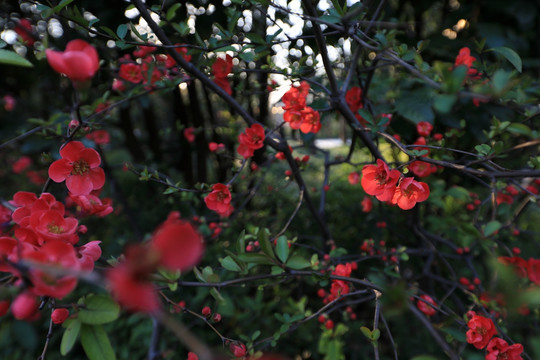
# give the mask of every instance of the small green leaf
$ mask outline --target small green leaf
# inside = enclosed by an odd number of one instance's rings
[[[53,8],[53,11],[57,13],[62,9],[74,1],[75,0],[62,0],[58,5]]]
[[[367,337],[369,339],[373,338],[372,337],[372,331],[368,328],[366,326],[362,326],[360,329],[363,335]]]
[[[229,256],[224,257],[226,258],[220,259],[220,261],[221,265],[227,270],[235,272],[240,272],[243,270],[242,269],[239,264],[238,264]]]
[[[289,253],[289,246],[287,238],[284,236],[280,236],[277,240],[276,253],[278,258],[281,262],[286,263]]]
[[[371,338],[373,341],[377,341],[380,337],[380,329],[377,328],[373,330],[371,334]]]
[[[257,237],[258,242],[259,240],[259,245],[264,253],[271,258],[274,259],[275,257],[272,247],[272,246],[268,238],[268,235],[265,228],[260,228]]]
[[[310,261],[302,257],[297,255],[293,255],[288,259],[287,264],[286,262],[287,267],[297,270],[298,270],[310,267],[311,265]]]
[[[83,324],[97,325],[112,322],[118,318],[120,310],[120,306],[108,296],[102,295],[89,295],[84,301],[85,308],[80,310],[78,314],[78,318]]]
[[[492,82],[494,90],[498,93],[504,90],[508,84],[511,77],[511,73],[502,69],[498,69],[494,74],[492,78]]]
[[[177,11],[182,5],[182,3],[180,2],[176,2],[178,3],[173,4],[168,10],[166,14],[166,18],[169,22],[170,21],[175,17]]]
[[[490,146],[486,144],[482,144],[475,146],[475,150],[481,155],[487,156],[488,155],[492,153],[492,150]]]
[[[521,73],[522,71],[522,61],[520,57],[513,49],[506,47],[498,47],[490,49],[490,50],[501,55],[507,59],[516,69],[517,71]]]
[[[509,131],[509,132],[518,135],[525,135],[533,138],[531,129],[526,125],[519,123],[512,123],[505,129]]]
[[[120,39],[124,39],[127,34],[128,29],[126,24],[120,24],[117,28],[116,33]]]
[[[486,224],[483,230],[484,236],[488,237],[489,236],[493,234],[498,230],[501,228],[501,223],[495,220],[493,221],[491,221]]]
[[[0,63],[3,64],[18,66],[27,67],[33,67],[33,64],[26,59],[15,52],[3,49],[0,49]]]
[[[457,96],[452,94],[442,94],[434,96],[433,103],[433,105],[434,109],[440,113],[446,114],[447,113],[451,110],[453,106],[457,99]]]
[[[77,319],[68,319],[61,325],[66,328],[63,334],[60,346],[60,353],[64,356],[70,352],[74,345],[79,335],[80,330],[81,326],[81,322]]]
[[[116,358],[115,354],[108,337],[106,333],[101,325],[94,325],[92,326],[83,324],[80,331],[81,339],[81,343],[86,354],[89,360],[115,360]]]
[[[241,254],[245,253],[245,247],[246,249],[245,240],[245,228],[240,234],[237,241],[237,253]]]
[[[243,254],[238,254],[237,257],[240,260],[247,263],[251,263],[263,265],[273,265],[275,264],[267,255],[259,253],[245,253]]]

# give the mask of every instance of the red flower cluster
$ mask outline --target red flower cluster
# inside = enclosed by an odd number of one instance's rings
[[[150,46],[142,46],[133,51],[132,56],[128,54],[121,59],[121,63],[118,75],[120,79],[114,79],[113,84],[113,91],[123,92],[126,88],[122,80],[124,80],[133,84],[146,83],[146,88],[149,88],[159,81],[165,78],[175,77],[179,74],[179,70],[173,58],[168,54],[153,54],[158,48]],[[187,55],[187,48],[179,44],[175,45],[180,46],[174,49],[182,55],[185,60],[189,62],[191,59],[191,55]]]
[[[495,337],[488,344],[486,348],[487,353],[485,359],[488,360],[522,360],[521,354],[523,351],[523,346],[518,343],[509,346],[507,342],[501,338]]]
[[[289,123],[292,129],[298,130],[299,128],[302,133],[317,133],[321,127],[319,112],[306,105],[306,98],[309,92],[309,84],[303,80],[298,88],[294,86],[285,93],[281,99],[284,104],[283,108],[285,112],[283,116],[285,122]]]
[[[331,285],[329,294],[322,289],[319,290],[319,294],[323,299],[323,303],[326,304],[336,299],[341,296],[350,293],[350,288],[348,282],[343,280],[332,279]],[[338,264],[333,272],[332,270],[332,275],[335,275],[345,277],[350,277],[352,270],[357,269],[357,264],[354,262],[350,262],[352,263]]]
[[[229,216],[232,212],[234,210],[231,204],[231,200],[232,198],[229,189],[226,185],[219,183],[212,185],[212,191],[209,195],[205,197],[205,203],[209,209],[215,211],[222,216]]]
[[[474,61],[476,61],[476,58],[470,55],[470,50],[467,46],[463,48],[461,48],[455,60],[454,65],[455,67],[462,65],[467,67],[467,76],[472,79],[477,79],[481,77],[477,69],[472,68]]]
[[[99,67],[99,59],[98,54],[95,48],[83,40],[76,39],[71,41],[68,43],[64,52],[55,51],[50,49],[46,49],[46,55],[50,66],[57,72],[65,75],[72,80],[75,84],[85,82],[91,79],[95,74]]]
[[[362,172],[363,176],[361,182],[362,187],[367,194],[375,196],[380,201],[390,202],[405,210],[413,208],[417,202],[425,201],[428,197],[430,192],[428,185],[422,182],[418,182],[409,177],[403,178],[398,170],[394,169],[390,170],[384,161],[377,159],[377,165],[367,165],[363,167]]]
[[[225,59],[218,57],[215,61],[212,66],[212,72],[214,76],[214,82],[227,92],[230,96],[232,94],[232,90],[229,82],[227,79],[227,77],[231,72],[233,68],[233,59],[230,55],[226,55]]]
[[[421,178],[426,177],[434,173],[438,170],[437,166],[419,160],[415,160],[408,165],[408,169],[414,173],[414,175],[415,175]]]
[[[481,349],[485,348],[492,337],[498,333],[493,322],[491,319],[478,315],[473,313],[472,316],[468,322],[467,325],[469,329],[466,333],[466,339],[468,343],[474,345],[477,349]]]
[[[62,158],[52,163],[48,170],[49,176],[53,181],[58,182],[66,181],[66,185],[69,191],[74,195],[88,195],[94,190],[102,188],[105,182],[105,177],[103,169],[99,167],[101,159],[96,150],[90,148],[86,148],[83,143],[76,141],[70,141],[59,151]]]
[[[362,88],[355,86],[346,91],[345,100],[350,109],[353,113],[356,113],[359,109],[363,108]]]
[[[161,266],[173,271],[177,270],[184,271],[189,269],[199,262],[204,252],[204,246],[201,236],[191,224],[180,219],[180,213],[172,212],[166,221],[156,229],[149,243],[130,247],[125,252],[125,259],[116,266],[107,271],[108,286],[118,302],[131,311],[154,312],[158,310],[160,306],[159,300],[154,286],[150,281],[150,275]]]
[[[15,224],[12,230],[14,236],[0,236],[0,271],[10,273],[15,279],[25,277],[29,283],[26,291],[18,295],[11,310],[18,319],[28,319],[34,316],[35,310],[36,297],[45,296],[61,299],[71,292],[77,284],[77,274],[83,271],[92,271],[96,260],[101,256],[100,241],[93,241],[77,248],[73,246],[80,240],[77,234],[78,220],[71,217],[65,217],[65,209],[63,204],[58,201],[50,193],[44,193],[38,198],[35,194],[27,192],[17,192],[10,203],[16,208],[10,216]],[[31,266],[23,273],[19,272],[21,268],[15,265],[22,262]],[[16,280],[13,284],[22,284],[22,281]]]
[[[540,285],[540,259],[530,258],[527,260],[517,256],[512,257],[499,257],[498,261],[505,265],[512,265],[517,275],[524,278],[527,277],[532,282],[537,285]]]
[[[250,127],[246,129],[244,133],[241,133],[238,137],[239,145],[237,151],[240,155],[246,159],[253,156],[253,152],[258,149],[262,148],[264,144],[265,135],[264,128],[259,124],[255,124]]]
[[[433,307],[428,304],[430,304],[434,306],[437,306],[436,302],[428,295],[424,294],[423,294],[419,297],[423,300],[418,300],[417,302],[417,306],[419,310],[423,312],[426,316],[431,316],[435,314],[436,314],[437,310]]]

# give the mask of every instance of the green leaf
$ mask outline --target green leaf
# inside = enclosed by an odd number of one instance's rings
[[[15,52],[3,49],[0,49],[0,63],[3,64],[26,67],[33,67],[33,64],[26,59]]]
[[[371,339],[372,335],[372,331],[367,327],[366,326],[362,326],[360,329],[363,335],[369,339]]]
[[[127,34],[128,28],[126,24],[120,24],[117,28],[116,33],[120,39],[124,39]]]
[[[505,89],[508,84],[511,77],[511,73],[506,71],[502,69],[498,69],[494,74],[492,78],[492,82],[494,90],[498,93],[503,91]]]
[[[395,104],[397,112],[409,120],[416,124],[422,121],[426,121],[432,123],[434,122],[434,114],[432,108],[431,90],[424,88],[423,89],[413,90],[405,90],[396,100]]]
[[[243,254],[239,254],[237,255],[238,259],[247,263],[253,263],[263,265],[273,265],[275,264],[267,255],[259,253],[245,253]]]
[[[257,237],[258,242],[259,240],[259,245],[264,253],[268,256],[273,259],[275,259],[275,256],[273,251],[272,246],[268,238],[268,235],[265,228],[260,228]]]
[[[491,221],[486,224],[483,230],[484,236],[488,237],[489,236],[491,235],[501,228],[501,223],[495,220],[493,221]]]
[[[534,137],[533,136],[531,129],[526,125],[519,123],[512,123],[505,129],[509,131],[509,132],[518,135],[525,135],[530,137]]]
[[[62,9],[74,1],[75,0],[62,0],[58,5],[53,8],[53,11],[57,13]]]
[[[79,335],[81,327],[81,323],[79,319],[68,319],[61,325],[66,328],[63,334],[60,346],[60,353],[64,356],[70,352],[74,345]]]
[[[235,272],[241,272],[242,270],[241,266],[231,257],[229,256],[224,257],[226,258],[220,259],[220,261],[221,265],[227,270]]]
[[[116,358],[115,354],[108,337],[106,333],[101,325],[94,325],[92,326],[83,324],[80,331],[81,339],[81,343],[86,354],[89,360],[115,360]]]
[[[85,324],[96,325],[112,322],[118,318],[120,310],[120,306],[108,296],[102,295],[89,295],[84,301],[85,308],[80,310],[78,314],[78,317],[81,322]]]
[[[311,265],[310,261],[302,257],[297,255],[293,255],[288,259],[287,264],[286,262],[287,267],[297,270],[298,270],[310,267]]]
[[[281,262],[286,263],[289,253],[289,246],[287,238],[284,236],[280,236],[277,240],[276,253],[278,258]]]
[[[246,249],[245,240],[245,228],[240,234],[237,241],[237,252],[238,254],[242,254],[245,253],[245,247]]]
[[[444,114],[449,113],[457,99],[457,96],[452,94],[441,94],[434,96],[433,103],[433,105],[434,109],[440,113]]]
[[[481,155],[487,156],[488,155],[492,153],[492,150],[490,146],[486,144],[482,144],[475,146],[475,150]]]
[[[169,22],[170,21],[175,17],[177,11],[182,5],[182,3],[180,2],[176,2],[178,3],[173,4],[168,10],[166,14],[166,18]]]
[[[510,48],[506,47],[498,47],[490,49],[490,50],[504,57],[515,67],[517,71],[521,73],[522,71],[522,61],[520,57],[515,51]]]

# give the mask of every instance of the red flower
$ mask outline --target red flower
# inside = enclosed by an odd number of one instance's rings
[[[201,236],[191,224],[185,221],[179,220],[177,213],[172,213],[166,221],[158,227],[154,234],[150,243],[151,248],[157,251],[159,255],[159,264],[171,270],[177,270],[184,271],[189,269],[199,262],[203,255],[204,251],[204,245]]]
[[[416,128],[419,135],[420,136],[425,137],[429,136],[432,130],[433,130],[433,126],[431,123],[424,121],[422,121],[417,124]]]
[[[310,107],[305,107],[301,112],[301,120],[300,131],[305,134],[310,133],[316,133],[321,129],[320,117],[319,112],[315,110]]]
[[[208,146],[210,151],[213,152],[217,152],[215,151],[221,150],[225,148],[225,145],[221,143],[211,142],[210,142]]]
[[[495,337],[488,344],[486,349],[487,353],[485,359],[488,360],[522,360],[521,354],[523,351],[523,346],[518,343],[509,346],[507,342],[501,338]]]
[[[494,324],[492,320],[475,314],[468,322],[469,329],[466,334],[466,339],[468,343],[473,345],[478,349],[483,349],[487,345],[489,341],[497,332]]]
[[[221,215],[226,214],[231,206],[231,200],[232,198],[229,189],[226,185],[219,183],[212,185],[212,191],[209,195],[205,197],[205,202],[208,208],[215,211]]]
[[[191,55],[187,55],[188,49],[187,47],[178,47],[174,50],[178,53],[183,57],[186,62],[190,62],[192,57]],[[176,66],[176,62],[173,58],[173,57],[167,54],[166,56],[165,54],[165,65],[167,68],[171,68],[175,66]],[[181,44],[177,44],[175,45],[179,45]]]
[[[528,277],[530,281],[538,285],[540,285],[540,259],[538,259],[530,258],[527,263],[527,267]]]
[[[346,92],[345,99],[346,102],[349,107],[353,113],[356,113],[359,109],[363,108],[362,95],[362,90],[360,87],[354,86]]]
[[[458,66],[463,65],[467,67],[468,69],[467,75],[472,78],[479,78],[480,76],[477,70],[472,68],[473,62],[477,60],[476,59],[475,57],[470,56],[470,49],[466,47],[462,48],[461,48],[455,60],[454,66]]]
[[[351,172],[348,176],[348,181],[351,185],[355,185],[358,184],[359,180],[360,180],[360,176],[358,172]]]
[[[199,360],[198,356],[194,353],[193,352],[189,352],[188,355],[187,360]]]
[[[12,165],[12,169],[15,174],[19,174],[23,172],[25,170],[32,164],[32,159],[27,156],[22,156]]]
[[[362,212],[369,213],[367,212],[371,212],[373,205],[373,201],[372,203],[371,197],[365,196],[361,203],[362,207]]]
[[[297,110],[289,110],[284,112],[283,118],[285,122],[289,123],[290,127],[295,130],[301,129],[300,128],[302,124],[302,112]]]
[[[375,196],[379,201],[387,201],[392,200],[396,187],[396,185],[400,177],[400,172],[395,169],[389,170],[388,165],[383,161],[377,158],[377,165],[367,165],[363,167],[362,172],[363,176],[361,182],[362,187],[367,194]]]
[[[237,150],[239,154],[245,158],[248,158],[252,156],[254,151],[263,147],[264,143],[265,135],[264,129],[260,124],[255,124],[245,130],[245,132],[240,134],[238,138],[240,144]]]
[[[238,358],[246,356],[247,350],[244,344],[239,342],[232,342],[229,347],[230,351],[232,352],[234,356]]]
[[[64,74],[74,82],[83,82],[92,78],[99,68],[99,58],[96,49],[85,41],[83,40],[77,39],[71,41],[68,43],[64,52],[60,52],[49,49],[46,50],[46,57],[51,67],[58,73]]]
[[[230,55],[226,55],[225,59],[218,57],[215,61],[212,66],[212,71],[213,75],[217,78],[226,78],[229,73],[231,73],[233,66],[233,59]]]
[[[420,298],[426,301],[426,302],[419,300],[417,302],[417,306],[419,310],[423,312],[426,316],[431,316],[435,314],[437,310],[433,307],[428,304],[431,304],[437,306],[436,302],[428,295],[424,294],[423,294],[419,296],[421,297]]]
[[[10,95],[6,95],[3,97],[4,103],[4,109],[7,111],[13,111],[15,107],[16,103],[16,99],[12,96]]]
[[[105,130],[96,130],[86,135],[86,138],[94,141],[95,144],[100,145],[104,145],[109,143],[110,141],[110,137],[109,133]]]
[[[53,210],[48,210],[32,214],[30,221],[30,227],[34,230],[46,240],[60,240],[74,244],[78,242],[78,238],[75,234],[78,226],[78,220],[74,218],[70,217],[65,218],[60,212]]]
[[[299,87],[291,87],[282,97],[282,102],[286,105],[282,107],[286,111],[292,110],[299,111],[303,110],[306,105],[306,94],[300,91]]]
[[[104,198],[103,200],[96,196],[91,194],[87,195],[83,195],[77,196],[70,193],[69,198],[77,207],[78,211],[82,212],[82,215],[86,216],[95,215],[99,217],[103,217],[109,214],[113,211],[112,202],[111,198]]]
[[[507,265],[512,265],[517,275],[524,278],[527,277],[528,269],[530,265],[529,264],[526,260],[520,257],[515,256],[513,257],[504,257],[500,256],[502,257],[498,257],[498,261],[503,264],[509,266]]]
[[[133,51],[133,56],[137,57],[138,58],[143,58],[155,51],[157,48],[158,47],[146,46],[140,46],[137,50]]]
[[[192,127],[188,127],[184,129],[183,133],[184,137],[189,143],[193,143],[195,140],[195,129]]]
[[[143,79],[142,71],[141,66],[135,63],[123,63],[125,64],[121,64],[120,69],[118,76],[122,79],[135,84],[140,83]]]
[[[8,300],[1,300],[0,303],[0,317],[4,316],[7,312],[8,311],[11,304],[12,303]]]
[[[62,324],[69,316],[69,310],[64,308],[58,308],[60,309],[55,309],[51,314],[51,318],[53,323],[56,324]]]
[[[401,209],[406,210],[413,208],[417,202],[421,202],[426,200],[429,196],[430,190],[427,184],[422,182],[416,182],[412,177],[408,177],[401,180],[400,184],[396,187],[395,192],[392,199],[392,203],[398,205]]]
[[[114,267],[108,269],[106,273],[107,285],[116,301],[122,306],[132,311],[146,312],[149,313],[156,312],[160,307],[160,303],[154,285],[148,281],[149,274],[157,269],[158,254],[149,247],[141,245],[129,247],[125,252],[125,260]]]
[[[426,177],[433,173],[437,171],[437,167],[431,164],[418,160],[416,160],[409,164],[408,168],[411,171],[417,176],[421,178]]]
[[[101,241],[96,240],[88,242],[87,244],[76,248],[77,257],[82,271],[92,271],[94,267],[94,263],[100,258],[102,253],[101,249],[99,245]]]
[[[96,150],[85,147],[80,141],[71,141],[60,150],[60,154],[62,158],[53,162],[49,168],[49,176],[53,181],[58,182],[66,181],[66,185],[69,191],[74,195],[88,195],[91,191],[99,189],[105,184],[105,177],[103,169],[99,167],[101,159]]]
[[[228,77],[215,77],[214,80],[215,83],[224,90],[227,94],[231,95],[232,94],[232,90],[229,82],[227,78]]]
[[[59,299],[63,298],[67,295],[76,287],[77,283],[76,273],[80,270],[80,265],[75,251],[72,245],[63,241],[57,240],[48,240],[38,251],[29,249],[22,255],[26,261],[43,265],[45,268],[36,267],[30,270],[30,279],[33,285],[32,291],[35,295],[44,296],[48,296]],[[65,275],[55,275],[45,269],[48,267],[63,271]]]
[[[27,19],[24,18],[19,20],[19,22],[15,24],[15,28],[14,29],[17,34],[21,37],[22,41],[28,45],[29,46],[33,46],[33,45],[35,41],[33,33],[32,26],[31,22]]]
[[[31,294],[29,291],[25,291],[17,296],[14,300],[11,306],[11,311],[14,317],[19,320],[27,320],[33,317],[38,310],[38,303],[35,295]]]

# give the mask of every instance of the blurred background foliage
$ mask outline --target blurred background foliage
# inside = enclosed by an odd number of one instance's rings
[[[143,171],[158,172],[187,188],[227,181],[239,165],[230,155],[235,153],[237,135],[246,126],[232,110],[195,80],[182,87],[163,84],[164,89],[146,95],[141,87],[131,92],[132,99],[90,120],[93,129],[105,129],[111,134],[111,143],[100,147],[108,180],[102,195],[113,198],[115,215],[82,221],[90,230],[84,241],[101,239],[104,256],[97,264],[105,268],[108,259],[120,255],[126,243],[143,241],[171,210],[179,210],[185,218],[200,217],[200,230],[206,235],[208,250],[200,267],[212,266],[222,280],[236,276],[215,264],[233,247],[240,232],[255,233],[257,229],[268,228],[275,235],[295,210],[299,189],[285,176],[286,164],[273,159],[274,152],[259,153],[253,158],[261,169],[239,179],[233,186],[239,210],[214,238],[209,224],[222,221],[204,207],[201,194],[185,193],[163,194],[167,187],[148,180]],[[425,119],[435,124],[436,132],[447,134],[444,146],[470,150],[484,142],[493,118],[513,122],[518,116],[514,107],[538,105],[530,100],[538,97],[540,2],[527,1],[390,0],[386,1],[366,1],[366,23],[375,15],[387,24],[373,24],[368,35],[388,42],[388,46],[405,51],[421,47],[423,62],[452,64],[460,48],[470,46],[476,57],[484,40],[486,48],[507,46],[519,53],[524,65],[514,102],[475,107],[469,99],[459,99],[450,112],[437,111],[432,102],[433,91],[394,65],[379,71],[369,90],[374,113],[393,112],[391,129],[409,144],[416,138],[415,123]],[[295,156],[311,156],[303,172],[317,204],[324,193],[324,213],[337,246],[350,255],[336,251],[331,261],[335,264],[350,260],[360,261],[356,275],[382,284],[394,281],[395,302],[390,296],[388,322],[399,347],[403,359],[432,353],[436,359],[445,356],[427,333],[414,331],[413,318],[400,303],[409,296],[402,281],[409,281],[426,290],[438,288],[437,280],[420,277],[422,262],[409,261],[401,270],[401,279],[392,279],[392,264],[358,256],[363,240],[371,238],[386,242],[388,247],[418,247],[419,238],[410,225],[423,217],[426,227],[438,234],[446,234],[459,247],[475,245],[480,234],[476,228],[462,225],[481,220],[463,212],[472,192],[478,192],[482,200],[490,195],[476,180],[451,171],[439,172],[430,183],[432,194],[431,204],[404,217],[401,211],[378,202],[371,213],[362,213],[360,204],[365,194],[347,183],[347,175],[372,159],[360,145],[352,160],[359,166],[344,165],[332,168],[328,182],[330,191],[322,190],[324,158],[337,159],[347,156],[348,144],[329,150],[315,150],[307,146],[315,139],[281,129],[294,138]],[[23,155],[31,157],[37,177],[45,178],[48,165],[58,154],[58,146],[74,110],[71,83],[51,70],[42,53],[45,46],[63,49],[70,39],[85,38],[96,46],[103,62],[90,90],[83,96],[80,111],[84,119],[93,115],[100,104],[123,99],[110,88],[118,69],[118,59],[135,48],[108,46],[106,37],[88,37],[87,31],[72,27],[65,16],[43,19],[32,2],[1,1],[0,6],[0,28],[6,43],[19,18],[29,19],[38,40],[33,49],[20,44],[12,46],[34,64],[33,69],[0,65],[0,97],[11,96],[17,100],[14,110],[0,109],[0,199],[9,201],[17,190],[40,192],[43,183],[27,175],[12,173],[12,164]],[[219,331],[247,342],[260,329],[260,338],[271,337],[285,322],[276,314],[305,314],[322,306],[316,292],[329,281],[289,281],[262,282],[260,286],[243,286],[221,289],[218,297],[208,288],[182,288],[170,296],[175,301],[183,300],[196,313],[207,304],[224,316]],[[329,316],[342,324],[338,332],[332,332],[314,320],[301,325],[301,329],[280,337],[275,350],[296,359],[367,359],[372,345],[352,330],[372,322],[373,305],[368,302],[351,302],[337,308]],[[215,35],[213,24],[218,23],[235,35],[216,42],[239,41],[248,34],[269,35],[266,23],[255,16],[248,27],[249,10],[266,11],[265,1],[208,1],[181,2],[173,22],[188,25],[190,17],[196,20],[183,35],[170,24],[163,26],[174,42],[196,45]],[[267,72],[246,71],[245,76],[235,76],[233,96],[264,124],[270,125],[281,116],[279,102],[265,90],[271,79]],[[0,324],[0,359],[30,359],[40,352],[47,329],[45,320],[29,324],[4,317]],[[141,315],[125,316],[106,327],[119,359],[145,359],[152,331],[151,320]],[[286,235],[299,239],[293,248],[307,256],[323,257],[319,228],[305,207],[295,217]],[[317,46],[311,37],[280,48],[288,53],[282,63],[288,64],[292,72],[326,84],[324,73],[313,71],[313,51]],[[77,0],[72,5],[98,17],[97,29],[104,25],[114,31],[129,20],[125,16],[129,3],[121,1]],[[523,251],[538,255],[539,209],[530,206],[514,226],[522,230],[521,238],[511,236],[512,226],[501,230],[500,237],[520,245]],[[316,137],[351,140],[351,133],[337,114],[324,111],[329,99],[317,92],[311,105],[322,111],[323,129]],[[515,321],[509,332],[538,358],[538,313],[532,322]],[[246,57],[239,65],[244,69],[276,67],[278,47],[261,46],[255,50],[255,58]],[[199,321],[185,314],[178,316],[206,342],[219,349],[221,340]],[[165,333],[162,345],[164,359],[185,358],[186,351],[172,335]],[[482,51],[481,63],[490,74],[499,68],[514,69],[503,57]],[[538,149],[515,151],[510,158],[500,158],[500,164],[520,169]],[[344,39],[328,36],[328,42],[336,48],[336,65],[351,60],[341,48]],[[449,301],[460,315],[466,311],[463,294],[452,294]],[[189,52],[206,71],[212,61],[195,47]],[[514,145],[527,140],[527,136],[505,133],[498,140]],[[209,141],[224,143],[227,149],[221,154],[208,152]],[[187,126],[196,128],[196,141],[190,144],[182,134]],[[392,358],[392,350],[386,342],[380,342],[382,359]],[[500,218],[512,218],[512,209],[504,204],[498,208]],[[48,189],[59,197],[66,193],[63,184],[54,184]],[[448,326],[448,337],[451,342],[465,331]],[[61,332],[55,330],[49,348],[58,350]],[[331,338],[332,348],[320,350],[319,336]],[[79,295],[102,290],[84,284],[77,289]],[[67,356],[71,359],[85,358],[79,345]],[[296,23],[280,12],[275,17],[292,28]],[[384,155],[398,162],[404,159],[387,147]],[[488,279],[491,269],[487,263],[479,269],[481,278]],[[371,59],[367,49],[358,68],[363,70]],[[467,359],[483,358],[469,348],[462,355]],[[353,322],[344,307],[351,306],[358,317]],[[163,1],[152,5],[170,8],[175,1]],[[49,351],[47,359],[60,359],[59,351]],[[295,36],[313,34],[307,26]],[[30,131],[36,132],[18,141],[15,137]],[[532,118],[527,125],[534,130],[539,128]],[[366,81],[367,72],[359,73],[358,81]],[[329,2],[320,1],[319,9],[329,8]],[[195,274],[188,273],[184,280],[195,280]],[[340,81],[347,75],[337,69]],[[383,220],[387,227],[376,227]],[[477,256],[484,251],[477,245]]]

